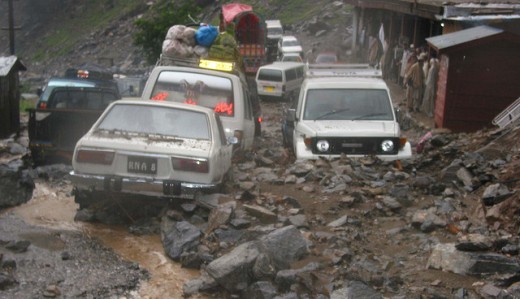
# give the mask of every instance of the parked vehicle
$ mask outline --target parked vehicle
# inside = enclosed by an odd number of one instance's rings
[[[299,53],[294,53],[288,52],[290,53],[285,53],[279,60],[279,61],[284,62],[303,62],[303,60]]]
[[[235,38],[238,44],[239,51],[242,57],[246,74],[250,74],[254,75],[257,71],[259,67],[267,63],[266,46],[266,39],[267,33],[266,24],[263,17],[258,13],[253,11],[252,6],[239,3],[222,4],[222,16],[226,25],[232,23],[235,25]]]
[[[275,63],[263,66],[258,70],[256,78],[257,94],[262,99],[289,100],[297,96],[304,78],[304,64],[296,62],[275,62]]]
[[[61,87],[53,86],[47,88],[51,91],[44,101],[35,109],[28,109],[29,115],[29,123],[28,127],[29,141],[29,147],[32,159],[36,165],[51,162],[60,162],[70,164],[75,143],[86,133],[108,105],[120,98],[118,93],[112,88],[88,87]]]
[[[142,98],[158,101],[170,101],[203,106],[212,109],[221,116],[223,126],[228,137],[234,136],[238,138],[237,149],[248,150],[252,148],[255,132],[260,130],[260,120],[259,106],[253,104],[254,99],[249,90],[245,76],[240,72],[234,69],[232,63],[222,61],[200,60],[181,60],[170,59],[160,62],[152,71],[143,90]]]
[[[280,20],[266,20],[267,34],[267,42],[266,49],[268,62],[272,62],[277,59],[278,47],[278,40],[283,36],[284,30],[282,24]]]
[[[336,53],[331,51],[328,51],[324,52],[320,52],[316,57],[315,63],[318,64],[333,64],[338,63],[338,57]]]
[[[340,65],[320,67],[319,65],[310,65],[302,85],[296,108],[290,108],[286,111],[282,129],[286,146],[292,147],[297,159],[316,159],[320,157],[332,158],[344,155],[351,157],[360,157],[370,155],[374,155],[383,160],[397,160],[410,158],[412,154],[410,142],[400,136],[400,127],[397,121],[389,90],[381,76],[381,72],[364,65]]]
[[[287,53],[296,53],[300,55],[300,57],[304,58],[303,49],[298,39],[294,36],[284,36],[279,40],[278,45],[278,52],[279,50],[278,56],[281,57]]]
[[[237,138],[226,138],[220,116],[211,109],[205,107],[180,103],[143,100],[121,100],[111,104],[92,127],[77,143],[72,161],[73,170],[70,174],[70,178],[75,188],[75,200],[82,206],[87,206],[100,197],[100,193],[111,192],[137,194],[162,197],[181,197],[192,198],[197,191],[212,191],[226,183],[226,179],[231,179],[231,167],[232,145]]]
[[[50,96],[54,88],[59,87],[94,87],[107,88],[111,89],[116,93],[118,98],[121,98],[119,91],[118,84],[113,78],[113,74],[99,70],[95,70],[84,68],[71,68],[66,70],[63,77],[53,77],[49,79],[44,88],[38,91],[39,97],[36,107],[40,109],[45,109]]]

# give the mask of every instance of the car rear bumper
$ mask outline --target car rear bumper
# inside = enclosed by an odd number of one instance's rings
[[[106,191],[145,195],[163,197],[180,197],[193,198],[198,191],[208,191],[217,188],[218,184],[208,184],[184,182],[169,180],[162,180],[124,177],[96,175],[76,173],[75,171],[70,171],[70,179],[75,187],[81,190],[96,191]]]

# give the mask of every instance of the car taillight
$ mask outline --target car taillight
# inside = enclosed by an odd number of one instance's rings
[[[77,153],[76,158],[76,162],[81,163],[87,163],[107,165],[111,165],[114,158],[115,153],[113,151],[93,150],[80,149]]]
[[[38,105],[37,109],[46,109],[47,107],[47,103],[45,102],[40,102]]]
[[[209,172],[209,165],[207,160],[203,159],[195,159],[175,157],[172,157],[171,162],[172,160],[172,165],[175,170],[188,171],[192,172],[207,173]]]

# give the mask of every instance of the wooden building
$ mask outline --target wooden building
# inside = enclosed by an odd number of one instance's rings
[[[6,137],[13,133],[18,132],[20,125],[20,94],[19,71],[24,71],[27,69],[16,56],[9,56],[5,57],[0,57],[0,138]]]
[[[487,126],[492,126],[491,122],[495,116],[512,103],[520,96],[520,36],[489,26],[479,26],[448,34],[432,37],[426,39],[430,47],[436,52],[440,62],[439,78],[437,82],[437,88],[434,119],[437,127],[448,128],[456,132],[468,132],[477,130]]]

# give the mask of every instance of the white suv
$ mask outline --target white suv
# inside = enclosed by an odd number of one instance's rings
[[[302,85],[296,109],[289,109],[284,120],[283,132],[286,145],[292,146],[297,159],[316,159],[320,157],[332,158],[344,155],[351,157],[376,156],[383,160],[397,160],[411,158],[412,152],[410,143],[404,138],[400,138],[400,127],[397,121],[388,87],[381,77],[381,72],[370,68],[365,65],[330,65],[321,67],[315,65],[309,67],[306,78]]]
[[[284,36],[279,39],[278,45],[279,57],[281,57],[287,53],[298,53],[303,59],[303,49],[300,42],[299,41],[295,36]]]

